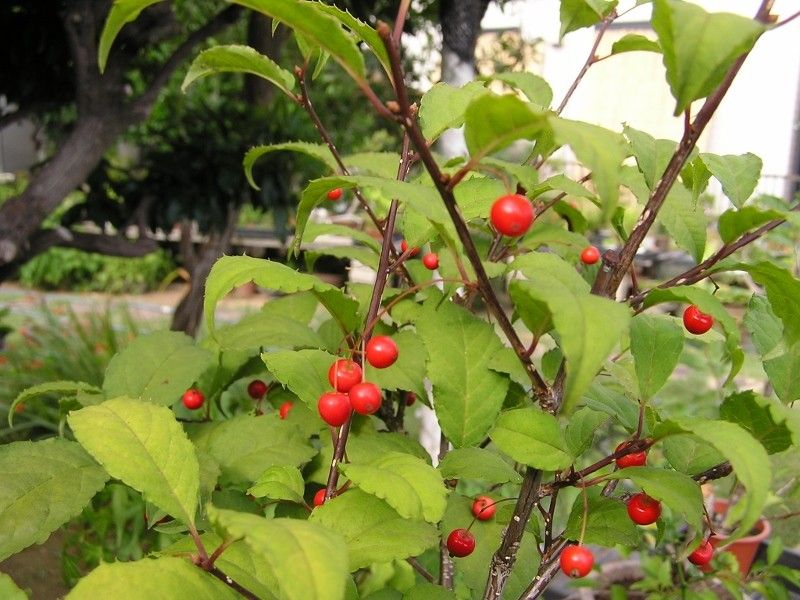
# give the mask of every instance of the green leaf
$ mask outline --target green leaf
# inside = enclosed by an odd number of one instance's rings
[[[343,160],[349,171],[354,174],[366,174],[386,178],[396,178],[400,157],[397,153],[391,152],[360,152],[344,156]],[[353,231],[358,231],[351,228],[347,228]]]
[[[341,534],[346,541],[350,563],[349,567],[351,571],[367,567],[373,564],[404,559],[411,556],[416,556],[437,544],[439,537],[436,527],[422,521],[404,519],[386,502],[356,488],[327,501],[321,506],[314,509],[309,519],[311,523],[319,523]]]
[[[568,467],[574,460],[563,434],[555,417],[538,409],[524,408],[504,412],[498,418],[490,436],[495,445],[502,451],[516,461],[538,469],[551,471]]]
[[[595,435],[598,431],[608,420],[609,416],[605,413],[594,410],[588,407],[583,407],[572,414],[569,419],[564,432],[565,440],[570,454],[575,457],[581,456],[585,452],[591,447]]]
[[[671,436],[664,439],[662,443],[665,456],[673,468],[690,476],[694,476],[705,471],[718,464],[724,462],[724,457],[713,446],[696,436],[686,434]]]
[[[705,191],[711,176],[710,172],[700,157],[698,156],[686,163],[681,173],[681,178],[685,187],[692,192],[692,197],[693,201],[697,201],[701,193]]]
[[[457,448],[447,453],[437,467],[445,479],[473,479],[498,484],[511,482],[517,484],[521,483],[523,477],[509,464],[498,455],[492,451],[480,448]]]
[[[612,547],[618,544],[628,547],[636,547],[641,541],[641,535],[639,530],[629,517],[624,503],[617,499],[605,498],[590,490],[588,498],[588,515],[583,542],[589,544],[595,544],[607,547]],[[584,499],[580,493],[574,503],[566,525],[564,537],[570,540],[579,540],[583,526],[584,516]]]
[[[171,405],[180,399],[182,393],[194,383],[213,362],[213,356],[211,352],[195,346],[192,338],[180,332],[166,331],[157,331],[137,338],[118,354],[112,358],[106,370],[103,388],[106,398],[126,396],[161,405]]]
[[[637,162],[638,169],[642,174],[649,189],[653,190],[661,178],[677,146],[676,142],[665,139],[656,139],[644,132],[625,126],[624,133],[629,141]]]
[[[551,117],[550,122],[555,134],[556,141],[560,144],[566,144],[570,146],[578,159],[592,171],[592,178],[601,201],[604,216],[609,215],[616,204],[619,195],[620,175],[622,164],[627,155],[625,140],[621,135],[598,126],[583,122]]]
[[[771,306],[774,313],[783,323],[785,339],[790,345],[800,341],[800,279],[795,278],[788,270],[781,268],[770,262],[761,262],[756,264],[740,264],[735,267],[747,271],[756,283],[764,287]]]
[[[216,338],[222,349],[250,350],[264,348],[288,348],[293,349],[325,347],[325,341],[315,332],[304,324],[282,316],[274,316],[263,312],[259,312],[244,316],[235,324],[222,327],[217,330]]]
[[[800,399],[800,341],[789,347],[787,351],[779,356],[764,361],[763,365],[777,396],[783,403],[788,404]]]
[[[242,538],[252,551],[268,564],[279,587],[279,597],[283,600],[307,600],[312,598],[322,600],[342,600],[348,573],[348,556],[346,544],[340,535],[317,523],[289,518],[267,519],[256,515],[209,507],[208,511],[210,519],[234,538]]]
[[[419,113],[420,124],[424,137],[432,142],[448,129],[460,127],[464,122],[464,116],[468,106],[476,97],[489,93],[481,82],[471,81],[459,89],[445,83],[439,83],[435,85],[422,96]]]
[[[285,500],[301,504],[305,504],[303,497],[304,487],[304,481],[302,475],[296,466],[277,465],[267,469],[249,489],[247,493],[257,498],[265,497],[274,500]]]
[[[729,382],[738,373],[744,361],[744,355],[741,348],[741,339],[738,325],[734,319],[729,315],[724,306],[715,296],[705,290],[688,286],[677,286],[669,289],[655,289],[650,292],[643,303],[645,308],[664,302],[680,302],[697,305],[702,312],[712,315],[717,323],[721,325],[724,331],[726,339],[726,350],[731,362],[731,370],[728,378]]]
[[[774,400],[761,397],[750,391],[746,391],[733,394],[727,397],[720,407],[720,418],[740,425],[762,444],[770,455],[788,449],[792,444],[792,432],[787,425],[785,412],[786,408]]]
[[[284,23],[319,48],[330,54],[356,82],[365,82],[365,66],[363,57],[353,37],[342,28],[339,19],[330,16],[315,2],[279,0],[232,0],[232,2],[262,13]]]
[[[397,452],[388,452],[366,463],[340,464],[339,468],[343,474],[362,490],[383,499],[403,517],[410,519],[423,519],[431,523],[436,523],[441,519],[445,509],[447,492],[440,473],[420,458]]]
[[[719,155],[703,153],[700,157],[713,176],[719,181],[725,194],[733,203],[736,207],[741,208],[745,201],[752,195],[759,181],[763,164],[759,157],[751,153],[740,155]]]
[[[157,559],[147,559],[131,562],[104,563],[80,580],[76,586],[67,596],[67,600],[96,600],[100,598],[115,598],[129,600],[151,600],[155,598],[168,598],[172,600],[235,600],[240,597],[234,590],[185,558],[169,557],[162,557]]]
[[[288,71],[282,68],[267,56],[261,54],[253,48],[243,45],[224,45],[213,47],[202,52],[194,59],[183,81],[181,88],[184,92],[192,83],[206,76],[225,72],[246,73],[260,77],[272,83],[283,92],[293,98],[293,90],[295,82],[294,76]]]
[[[543,193],[550,191],[557,191],[566,193],[567,195],[592,200],[595,204],[597,201],[595,195],[582,184],[569,178],[562,174],[558,174],[551,177],[542,182],[529,193],[530,197],[535,198]]]
[[[323,144],[316,144],[298,141],[275,144],[256,146],[248,150],[243,159],[243,168],[248,181],[253,188],[257,190],[260,189],[253,177],[253,168],[256,161],[263,156],[272,152],[281,151],[290,151],[304,154],[324,164],[332,172],[338,171],[338,164],[327,146]]]
[[[340,9],[335,6],[321,3],[314,3],[317,9],[337,19],[349,29],[362,41],[370,48],[388,75],[392,77],[391,67],[386,47],[375,29],[353,16],[349,12]]]
[[[718,224],[719,233],[723,243],[729,243],[737,240],[740,236],[769,222],[774,220],[783,218],[783,213],[773,210],[765,210],[752,206],[745,206],[738,210],[731,209],[726,211],[719,217]]]
[[[309,461],[316,453],[294,425],[280,419],[274,414],[259,416],[238,416],[222,422],[202,425],[194,430],[192,437],[198,447],[209,453],[220,465],[223,475],[234,482],[255,481],[270,467],[281,465],[288,466],[300,466]]]
[[[384,390],[403,390],[412,391],[419,396],[426,396],[423,381],[427,375],[426,368],[426,352],[422,341],[415,333],[405,330],[393,333],[392,338],[398,346],[399,353],[396,362],[389,367],[381,369],[372,369],[367,364],[365,377]]]
[[[27,402],[37,397],[53,395],[62,396],[73,396],[81,392],[100,392],[101,390],[95,386],[84,382],[68,381],[53,381],[35,385],[24,390],[14,399],[8,411],[8,418],[9,426],[13,427],[13,418],[16,413],[15,408],[21,403]]]
[[[15,584],[11,577],[4,573],[0,573],[0,598],[7,600],[28,600],[28,595]]]
[[[479,96],[470,103],[466,110],[465,117],[464,137],[472,161],[476,162],[488,155],[503,149],[515,141],[521,139],[531,139],[548,125],[545,114],[536,109],[534,105],[525,102],[514,95],[499,96],[491,94]]]
[[[686,250],[697,263],[701,261],[705,251],[707,229],[705,216],[701,203],[693,201],[689,192],[683,186],[674,186],[670,191],[657,217],[657,221],[664,226],[680,248]]]
[[[485,177],[475,177],[462,181],[454,190],[454,195],[465,220],[469,221],[479,218],[485,219],[490,212],[491,206],[498,197],[506,194],[506,187],[502,181]],[[492,159],[484,159],[485,164]],[[530,166],[522,167],[531,170]]]
[[[764,357],[771,353],[782,340],[783,332],[782,322],[776,317],[766,297],[754,294],[748,303],[747,309],[743,318],[743,323],[748,332],[757,351]]]
[[[615,388],[596,382],[591,385],[583,399],[586,406],[609,415],[617,421],[626,429],[631,432],[635,431],[638,424],[639,404],[626,396]]]
[[[302,350],[298,351],[282,351],[266,353],[261,356],[264,362],[277,381],[281,383],[300,398],[311,410],[316,412],[318,399],[322,394],[331,390],[327,375],[329,369],[336,359],[333,355],[321,350]]]
[[[445,301],[437,308],[428,304],[416,324],[417,332],[422,339],[427,351],[428,376],[433,387],[434,406],[442,430],[455,447],[476,445],[481,442],[492,425],[503,403],[509,384],[508,378],[491,369],[490,365],[494,355],[504,348],[491,325],[462,308]],[[458,348],[459,352],[445,352],[442,348]]]
[[[538,183],[538,171],[534,170],[531,165],[525,164],[519,164],[492,157],[485,157],[476,168],[479,170],[483,170],[490,174],[497,176],[496,171],[498,169],[509,175],[527,190],[532,190]],[[458,193],[459,185],[454,192]]]
[[[193,525],[198,502],[199,486],[199,466],[194,447],[168,408],[119,397],[69,414],[68,421],[78,441],[110,474],[143,494],[145,499],[185,523]]]
[[[639,34],[626,34],[612,44],[611,54],[614,55],[627,52],[642,51],[660,53],[662,52],[660,44],[656,41]]]
[[[560,6],[560,19],[561,23],[560,36],[562,38],[569,32],[593,25],[601,21],[616,5],[617,1],[595,0],[562,0]]]
[[[80,513],[98,491],[103,488],[108,476],[77,443],[60,439],[50,439],[39,442],[13,442],[0,446],[0,561],[31,545],[44,543],[53,531]]]
[[[457,600],[455,592],[446,589],[441,586],[431,583],[424,582],[416,585],[412,588],[406,591],[403,595],[402,600]]]
[[[685,474],[670,470],[648,467],[627,467],[607,476],[611,479],[629,479],[644,490],[650,496],[663,502],[679,515],[692,527],[697,531],[702,530],[703,500],[699,485],[692,479]]]
[[[630,327],[631,345],[631,352],[634,358],[639,390],[643,399],[651,399],[666,382],[677,364],[683,349],[685,336],[682,327],[670,317],[641,314],[632,319]]]
[[[697,5],[677,0],[654,0],[652,25],[657,34],[663,53],[663,59],[667,72],[667,82],[676,101],[675,117],[680,115],[694,100],[708,96],[722,81],[727,72],[737,58],[750,50],[764,29],[763,25],[751,19],[727,13],[709,14]]]
[[[548,108],[552,102],[553,94],[551,87],[542,77],[529,72],[499,72],[486,77],[483,79],[500,81],[522,92],[527,97],[529,101],[543,108]]]
[[[346,331],[354,330],[360,321],[357,314],[358,304],[355,300],[344,295],[342,291],[312,275],[298,272],[288,266],[276,262],[245,256],[226,256],[219,259],[214,265],[206,281],[206,289],[204,303],[205,323],[212,336],[216,335],[214,320],[215,309],[220,300],[236,287],[252,281],[260,286],[285,293],[304,291],[311,291]]]
[[[373,251],[377,257],[381,250],[381,242],[373,238],[369,233],[343,225],[328,223],[319,223],[311,222],[306,225],[304,239],[309,242],[316,240],[319,236],[332,236],[343,237],[358,242]]]
[[[121,30],[123,26],[129,22],[134,21],[145,8],[157,3],[162,0],[115,0],[107,17],[100,38],[98,46],[98,63],[101,73],[104,72],[111,47],[115,39]]]

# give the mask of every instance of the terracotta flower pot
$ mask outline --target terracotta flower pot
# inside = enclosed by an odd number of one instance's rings
[[[723,547],[723,551],[732,553],[736,557],[742,575],[746,576],[749,572],[758,550],[760,544],[770,536],[772,529],[770,522],[762,517],[756,523],[748,536],[741,538],[726,546],[726,541],[729,536],[722,534],[718,534],[708,539],[714,548]],[[728,505],[727,500],[718,500],[714,502],[715,513],[726,513]],[[710,572],[708,565],[700,568],[705,572]]]

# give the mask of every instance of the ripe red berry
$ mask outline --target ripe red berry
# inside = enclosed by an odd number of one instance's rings
[[[336,427],[340,426],[346,422],[351,413],[351,407],[349,399],[347,395],[343,393],[333,392],[326,392],[319,397],[318,404],[318,411],[323,420],[330,425]]]
[[[641,525],[649,525],[656,522],[661,514],[661,503],[657,500],[644,493],[637,493],[629,499],[627,506],[627,511],[629,516],[634,523]]]
[[[402,240],[400,246],[402,253],[405,253],[409,248],[408,244],[406,240]],[[409,256],[414,257],[418,255],[420,251],[420,247],[412,247]]]
[[[328,374],[328,379],[331,385],[339,392],[347,392],[356,384],[362,380],[362,371],[360,366],[352,360],[340,359],[334,362],[329,369]]]
[[[293,406],[293,402],[287,401],[280,405],[279,410],[279,415],[282,420],[286,419],[289,413]]]
[[[439,262],[438,255],[435,253],[428,253],[422,258],[422,262],[425,267],[430,270],[434,270],[438,268]]]
[[[512,237],[520,236],[527,232],[534,220],[534,212],[530,201],[524,196],[513,194],[499,197],[491,206],[490,219],[492,224],[499,233]]]
[[[263,398],[268,391],[268,387],[266,383],[261,380],[257,379],[252,381],[248,384],[247,391],[249,395],[252,399],[257,400]]]
[[[689,555],[688,559],[693,565],[702,566],[708,564],[713,557],[714,552],[714,548],[708,540],[704,540],[697,549],[696,549]]]
[[[569,545],[562,552],[560,558],[560,565],[563,572],[568,576],[574,578],[579,578],[584,577],[590,573],[594,564],[594,558],[592,552],[584,546],[580,545]]]
[[[363,382],[357,384],[351,388],[348,394],[351,407],[356,412],[363,415],[369,415],[374,413],[380,408],[382,400],[381,390],[375,384],[368,382]]]
[[[474,551],[475,545],[475,537],[466,529],[460,528],[452,531],[447,538],[447,547],[450,555],[454,557],[465,557],[469,555]]]
[[[336,201],[340,199],[342,197],[342,193],[343,193],[341,188],[335,188],[327,192],[327,198],[332,201]]]
[[[374,336],[367,342],[365,350],[366,358],[370,365],[376,368],[385,368],[391,366],[397,360],[398,354],[398,347],[392,338],[387,336]]]
[[[406,406],[411,406],[415,403],[417,398],[415,393],[409,391],[405,393],[405,402]]]
[[[479,520],[483,521],[491,519],[494,515],[496,511],[496,506],[493,499],[487,496],[480,495],[476,497],[472,505],[471,510],[474,517]]]
[[[182,396],[182,402],[187,409],[194,410],[199,409],[204,403],[205,399],[204,395],[201,391],[191,387],[190,389],[186,390]]]
[[[647,451],[642,451],[640,452],[635,452],[624,455],[616,459],[616,463],[619,468],[622,468],[638,466],[643,466],[646,464],[647,456]],[[615,450],[615,453],[622,451],[631,443],[629,440],[618,445]]]
[[[325,497],[326,489],[322,488],[316,492],[313,498],[313,504],[316,508],[316,506],[321,506],[325,501]]]
[[[703,334],[710,330],[714,321],[711,315],[701,312],[698,307],[694,305],[691,305],[686,308],[683,314],[683,322],[686,329],[691,333],[697,335]]]
[[[599,249],[594,246],[587,246],[581,253],[580,257],[581,261],[585,264],[590,265],[597,263],[600,258],[600,253]]]

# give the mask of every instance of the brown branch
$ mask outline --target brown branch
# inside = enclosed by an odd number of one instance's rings
[[[259,596],[249,590],[237,582],[227,575],[217,567],[214,567],[207,571],[209,573],[218,579],[241,595],[249,600],[259,600]]]
[[[405,560],[409,564],[427,581],[431,583],[435,583],[435,579],[431,573],[414,557],[410,557]]]
[[[733,471],[731,464],[727,461],[714,466],[705,471],[694,476],[693,479],[701,485],[713,480],[719,479],[730,475]]]
[[[53,247],[70,248],[112,256],[127,257],[140,257],[156,251],[159,246],[155,240],[145,237],[131,240],[120,235],[114,236],[76,232],[63,227],[40,230],[31,240],[29,248],[26,252],[24,260],[29,260],[35,256]]]

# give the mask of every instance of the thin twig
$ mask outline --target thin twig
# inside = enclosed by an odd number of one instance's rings
[[[227,575],[217,567],[213,567],[208,572],[229,587],[233,589],[246,599],[251,600],[260,600],[259,596],[249,590],[237,582]]]
[[[425,579],[431,583],[435,583],[435,579],[431,573],[414,557],[410,557],[405,560]]]

